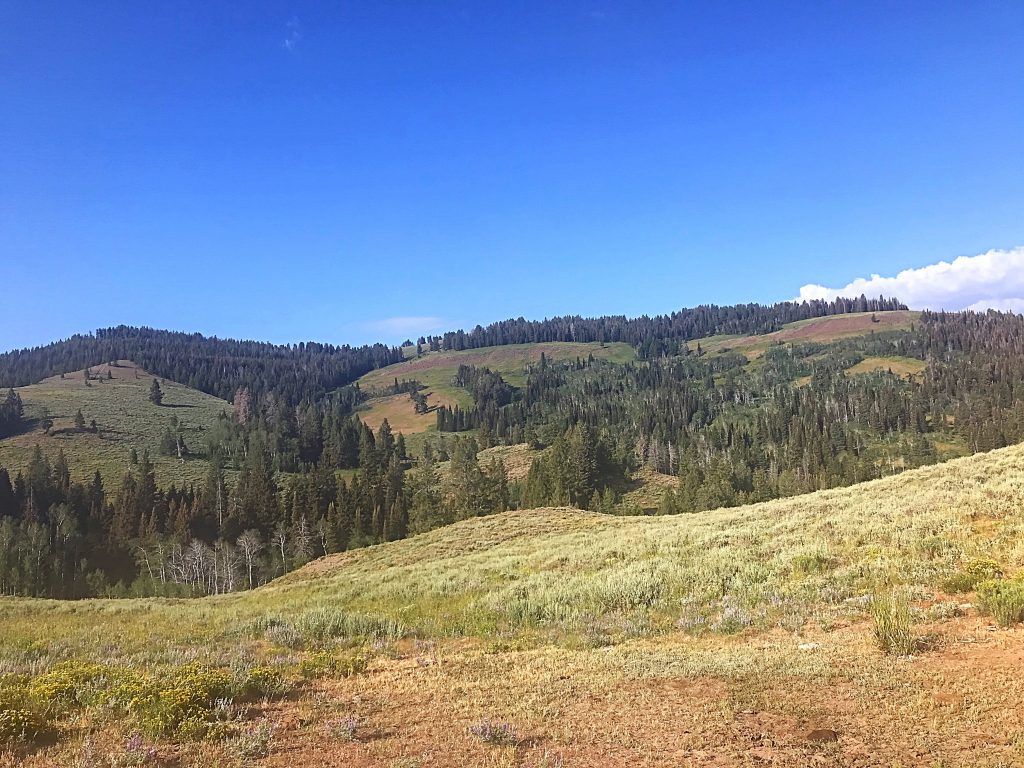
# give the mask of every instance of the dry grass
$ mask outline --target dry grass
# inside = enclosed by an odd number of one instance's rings
[[[416,414],[414,404],[407,393],[392,396],[372,399],[357,411],[359,418],[376,431],[386,419],[394,432],[400,432],[408,435],[421,433],[433,429],[436,425],[436,415],[433,410],[423,414]],[[448,397],[430,391],[428,398],[431,409],[441,406],[453,406],[457,403]]]
[[[634,473],[631,479],[629,490],[623,495],[622,505],[627,508],[636,507],[640,509],[649,511],[657,509],[666,490],[678,488],[679,482],[678,477],[657,472],[647,467],[642,467]]]
[[[876,371],[889,371],[898,376],[905,378],[923,373],[927,366],[926,361],[894,355],[893,357],[868,357],[846,370],[848,374],[853,375],[870,373]]]
[[[190,601],[0,601],[0,670],[34,672],[62,658],[94,658],[152,670],[197,659],[224,666],[237,659],[278,659],[288,670],[314,652],[300,643],[283,647],[251,627],[362,627],[382,638],[371,650],[369,668],[350,677],[328,676],[305,684],[294,698],[255,709],[279,725],[266,766],[648,765],[1007,766],[1024,762],[1024,733],[1017,709],[1024,687],[1019,671],[1024,633],[994,630],[991,619],[944,596],[940,585],[971,562],[991,559],[1010,578],[1024,566],[1024,447],[1013,447],[856,486],[744,507],[676,517],[614,518],[566,509],[524,511],[472,520],[410,539],[324,558],[253,593]],[[909,596],[914,637],[929,637],[928,650],[913,657],[886,655],[872,641],[871,596],[897,588]],[[74,765],[75,750],[89,727],[106,750],[131,726],[88,713],[68,723],[61,743],[11,766]],[[167,766],[239,765],[224,744],[158,745]],[[513,746],[491,746],[469,733],[469,726],[484,720],[512,723],[520,740]],[[359,720],[354,741],[324,741],[330,723],[346,716]],[[400,623],[408,638],[395,644],[386,640]]]
[[[718,335],[690,342],[691,349],[696,349],[698,342],[705,353],[737,352],[752,360],[759,358],[771,345],[789,342],[812,342],[825,343],[876,332],[899,330],[908,330],[921,313],[910,311],[890,311],[873,313],[855,313],[810,319],[789,324],[774,333],[748,336]]]

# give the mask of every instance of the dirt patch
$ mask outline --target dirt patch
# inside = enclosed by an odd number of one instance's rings
[[[328,726],[303,726],[306,715],[280,713],[286,723],[267,766],[612,766],[870,766],[913,765],[988,766],[1019,764],[1024,758],[1019,749],[1020,720],[1014,704],[1024,690],[1018,680],[1024,648],[1017,633],[997,633],[914,659],[883,658],[867,641],[866,626],[835,636],[825,635],[822,644],[837,666],[827,678],[765,670],[763,677],[628,679],[600,665],[601,651],[577,654],[549,651],[482,655],[471,646],[430,666],[408,657],[383,662],[368,675],[327,685],[319,694],[324,713],[357,717],[361,724],[355,743],[337,743],[321,735]],[[499,746],[483,743],[469,728],[484,719],[512,724],[516,744]],[[952,635],[973,634],[966,626],[953,624]]]

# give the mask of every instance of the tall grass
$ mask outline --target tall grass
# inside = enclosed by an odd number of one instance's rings
[[[904,590],[894,590],[889,594],[881,594],[874,597],[871,604],[871,613],[874,623],[873,635],[877,645],[884,653],[896,655],[908,655],[914,650],[915,644],[909,599]]]

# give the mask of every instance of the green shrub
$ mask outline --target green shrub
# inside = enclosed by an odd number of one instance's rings
[[[792,564],[794,574],[798,576],[805,576],[824,573],[833,569],[836,563],[834,558],[823,552],[816,552],[798,555],[793,559]]]
[[[980,583],[1001,577],[1003,573],[1001,566],[992,559],[975,559],[966,564],[963,568],[950,576],[943,582],[942,587],[945,591],[951,594],[964,593],[974,591]]]
[[[0,744],[5,744],[13,742],[32,742],[44,736],[52,730],[50,724],[42,715],[30,709],[20,708],[13,709],[0,709]]]
[[[92,703],[96,696],[95,683],[105,678],[110,674],[110,670],[103,665],[78,661],[66,661],[55,666],[48,671],[32,679],[28,687],[29,696],[43,710],[53,713],[65,713],[76,708]]]
[[[280,671],[272,667],[261,665],[249,670],[240,686],[239,696],[246,700],[254,700],[278,698],[286,694],[289,689],[289,685]]]
[[[154,736],[173,734],[186,739],[196,739],[215,736],[222,725],[215,722],[214,708],[218,699],[228,699],[232,690],[232,680],[230,674],[223,670],[193,664],[180,668],[166,684],[130,702],[142,728]]]
[[[261,759],[266,757],[270,754],[276,726],[264,718],[248,727],[231,739],[226,744],[228,751],[240,760],[247,761]]]
[[[908,655],[914,650],[915,642],[912,630],[910,605],[906,593],[901,591],[894,591],[889,595],[880,595],[875,597],[871,604],[871,613],[874,620],[874,637],[879,647],[884,653],[898,655]]]
[[[992,579],[980,583],[977,590],[979,606],[984,610],[992,615],[1001,626],[1009,626],[1016,623],[1024,622],[1024,580],[1017,579],[1013,580]]]
[[[312,679],[328,677],[350,677],[366,670],[370,659],[370,655],[361,650],[338,654],[322,651],[311,654],[299,663],[299,672],[305,679]]]
[[[45,736],[53,730],[50,721],[35,706],[29,693],[28,680],[24,676],[0,676],[0,745],[18,742],[31,742]]]

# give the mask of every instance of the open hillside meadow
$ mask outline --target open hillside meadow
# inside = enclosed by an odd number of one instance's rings
[[[1024,764],[1024,724],[1021,720],[1024,598],[1024,447],[1010,447],[856,486],[732,509],[665,517],[614,517],[565,508],[519,511],[473,519],[407,539],[322,558],[256,591],[192,600],[51,601],[5,598],[0,603],[0,732],[9,740],[3,766],[456,766],[1011,766]]]
[[[363,376],[358,382],[361,388],[372,396],[359,413],[361,419],[375,430],[386,419],[395,431],[411,435],[433,430],[436,424],[435,409],[440,406],[472,407],[473,401],[469,392],[453,384],[452,380],[460,365],[483,366],[500,375],[513,387],[525,386],[527,367],[539,363],[542,355],[551,361],[571,361],[588,357],[620,363],[636,360],[635,350],[626,343],[598,343],[548,342],[543,343],[509,345],[457,351],[425,352],[420,356],[376,370]],[[428,409],[427,413],[417,414],[409,396],[405,394],[376,397],[371,395],[393,385],[395,381],[416,380],[425,387]]]
[[[26,426],[19,434],[0,440],[0,464],[13,472],[26,468],[37,445],[52,460],[61,449],[66,453],[74,479],[87,482],[98,469],[109,488],[120,484],[128,465],[130,450],[135,449],[139,455],[148,450],[161,486],[201,481],[208,470],[202,452],[206,432],[211,429],[222,412],[231,412],[231,405],[225,401],[167,379],[159,380],[164,396],[161,406],[149,401],[149,391],[154,377],[128,360],[91,367],[89,381],[81,370],[45,379],[39,383],[17,389],[25,408]],[[161,454],[161,436],[176,422],[190,452],[182,459]],[[80,410],[85,423],[84,429],[75,426],[75,416]]]
[[[827,343],[877,332],[908,330],[919,320],[921,313],[907,310],[895,310],[864,313],[855,313],[815,318],[793,322],[772,333],[746,336],[732,335],[718,335],[695,340],[689,345],[695,349],[699,344],[702,351],[708,353],[737,352],[751,359],[758,359],[770,346],[788,343]]]

